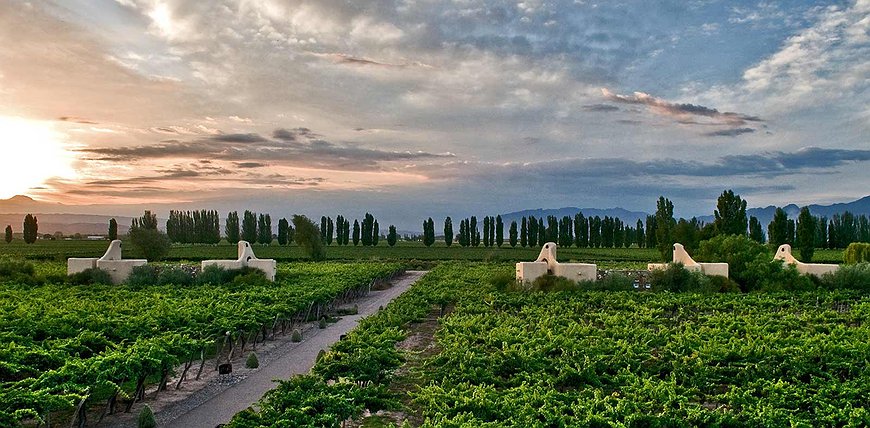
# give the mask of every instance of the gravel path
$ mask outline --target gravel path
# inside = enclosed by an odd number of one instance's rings
[[[158,426],[170,428],[213,428],[222,423],[226,423],[237,413],[249,407],[275,386],[274,380],[287,379],[296,374],[309,373],[320,350],[328,349],[345,334],[356,326],[361,319],[376,312],[405,291],[426,272],[412,271],[394,280],[392,287],[381,291],[372,291],[365,297],[354,302],[359,307],[359,314],[343,316],[339,321],[322,330],[314,328],[305,332],[304,340],[300,343],[289,342],[269,353],[271,358],[260,358],[260,368],[238,376],[223,376],[187,398],[157,413]]]

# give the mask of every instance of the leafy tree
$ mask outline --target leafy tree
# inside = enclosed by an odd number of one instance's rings
[[[380,238],[379,231],[379,225],[377,220],[374,220],[372,228],[372,235],[371,242],[372,246],[377,246]]]
[[[461,247],[468,247],[467,232],[467,224],[465,219],[460,219],[459,232],[457,236],[457,241]]]
[[[511,248],[515,248],[518,242],[518,233],[517,222],[514,220],[512,220],[511,223],[509,230],[509,241]]]
[[[156,215],[149,211],[145,211],[145,215],[138,219],[133,219],[129,235],[130,240],[134,247],[149,261],[155,262],[160,260],[168,254],[171,244],[167,234],[157,229]]]
[[[648,215],[646,219],[645,228],[646,248],[657,248],[657,244],[655,231],[656,229],[656,219],[654,215]]]
[[[816,241],[817,245],[821,248],[828,248],[828,220],[826,216],[822,216],[816,219],[817,228],[816,235]]]
[[[451,247],[454,238],[452,221],[451,217],[447,216],[444,222],[444,237],[445,243],[447,247]]]
[[[676,222],[673,216],[673,212],[674,206],[672,202],[660,195],[657,205],[657,210],[655,215],[656,223],[655,236],[656,234],[657,247],[663,260],[667,261],[671,261],[673,256],[673,246],[674,242],[673,235],[673,230],[676,226]]]
[[[326,242],[327,240],[326,234],[328,229],[327,224],[327,218],[326,216],[322,216],[320,222],[321,243],[322,242]]]
[[[746,235],[747,231],[747,221],[746,210],[747,202],[737,195],[731,190],[727,190],[720,195],[717,202],[717,208],[714,212],[714,226],[717,234],[740,235]]]
[[[295,241],[303,250],[306,254],[314,260],[324,260],[326,257],[326,250],[320,238],[320,232],[315,224],[305,216],[301,215],[294,215],[292,221],[295,228]]]
[[[278,240],[278,244],[282,246],[287,245],[289,241],[288,237],[289,237],[288,228],[289,230],[289,221],[285,218],[281,218],[278,223],[278,234],[277,238]]]
[[[765,236],[760,222],[755,216],[751,216],[748,223],[749,233],[749,237],[756,242],[761,243],[765,243]]]
[[[504,226],[503,221],[500,215],[497,215],[495,219],[495,243],[497,247],[501,247],[504,242]]]
[[[638,218],[636,225],[635,234],[636,232],[635,241],[637,243],[639,248],[645,248],[646,240],[644,232],[644,226],[642,221]]]
[[[520,244],[523,248],[527,247],[528,243],[528,228],[527,219],[524,215],[521,220],[520,239]]]
[[[359,221],[355,219],[353,227],[353,236],[352,234],[353,245],[356,246],[359,244],[360,240],[360,233],[361,233]]]
[[[470,220],[469,227],[470,246],[474,247],[478,247],[480,243],[480,234],[477,227],[477,220],[476,216],[472,216]]]
[[[225,223],[225,234],[227,241],[231,244],[237,244],[240,240],[240,227],[239,216],[237,210],[232,212],[228,213]]]
[[[118,224],[115,218],[113,218],[109,220],[108,233],[109,240],[114,240],[118,239]]]
[[[796,245],[800,252],[801,261],[806,262],[810,262],[813,256],[815,247],[816,223],[816,218],[810,213],[809,208],[805,206],[801,210],[798,219],[796,234]]]
[[[485,216],[483,223],[483,241],[484,247],[491,247],[491,242],[489,238],[490,234],[491,225],[489,216]]]
[[[795,242],[796,229],[796,225],[794,219],[789,219],[787,223],[787,230],[786,234],[787,238],[787,243],[794,246]]]
[[[34,243],[37,239],[38,235],[38,221],[36,217],[31,214],[26,214],[23,225],[23,231],[24,239],[25,243],[30,244]]]
[[[13,239],[13,230],[11,226],[12,225],[7,225],[5,229],[5,239],[6,243],[11,243]]]
[[[547,242],[547,231],[544,224],[544,218],[539,218],[538,221],[538,245],[542,248]]]
[[[258,220],[257,233],[257,242],[266,245],[271,244],[272,240],[271,218],[269,214],[259,214]]]
[[[431,217],[425,220],[423,225],[424,227],[423,233],[424,231],[423,241],[425,246],[429,247],[433,245],[435,240],[434,222]]]
[[[768,232],[769,242],[772,246],[777,247],[788,242],[788,214],[781,208],[777,208],[774,214],[774,216],[771,222],[768,226]]]
[[[387,241],[388,245],[391,247],[395,246],[397,241],[397,233],[396,228],[394,225],[390,225],[388,230]]]
[[[334,224],[332,218],[328,217],[327,218],[327,224],[326,243],[327,245],[331,245],[333,241],[334,229]]]
[[[250,211],[246,210],[243,215],[242,224],[242,230],[241,234],[242,240],[252,243],[257,242],[258,235],[257,222],[257,215]]]
[[[700,234],[700,222],[695,218],[688,220],[680,218],[675,227],[672,233],[673,238],[673,242],[677,242],[683,244],[686,249],[691,252],[697,249],[700,242],[699,236]]]
[[[575,243],[578,248],[585,248],[589,246],[589,219],[585,217],[582,213],[577,213],[574,218],[575,238]]]

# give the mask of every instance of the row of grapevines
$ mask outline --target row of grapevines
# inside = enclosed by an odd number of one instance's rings
[[[55,285],[29,286],[12,283],[0,283],[0,426],[9,426],[29,418],[40,418],[54,411],[70,409],[83,397],[90,396],[93,401],[113,396],[125,385],[140,386],[147,376],[165,373],[178,364],[200,355],[202,350],[229,331],[233,338],[274,324],[275,320],[289,318],[317,304],[326,304],[349,290],[390,275],[401,268],[397,263],[310,263],[279,266],[278,281],[273,284],[127,287],[94,285],[88,286]]]
[[[412,403],[408,414],[418,414],[426,427],[483,426],[545,427],[550,426],[864,426],[870,424],[867,398],[870,392],[869,298],[848,292],[772,293],[743,295],[621,292],[502,293],[487,284],[492,275],[509,273],[512,267],[504,265],[443,263],[382,312],[368,319],[318,361],[312,373],[283,383],[260,402],[260,412],[246,411],[236,416],[230,425],[235,428],[279,426],[340,426],[342,421],[359,416],[366,409],[374,411],[398,406],[399,401]],[[396,344],[405,337],[404,328],[440,306],[455,303],[455,309],[443,319],[436,336],[439,353],[425,360],[422,378],[394,379],[394,372],[404,360]],[[413,379],[417,385],[407,388],[407,380]]]

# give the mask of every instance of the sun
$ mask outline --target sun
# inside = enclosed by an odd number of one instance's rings
[[[25,194],[35,187],[41,186],[51,177],[67,177],[73,174],[71,165],[73,157],[66,147],[64,135],[55,130],[51,122],[31,120],[17,117],[0,116],[0,130],[4,142],[0,146],[3,161],[0,167],[0,198],[7,198],[20,194]]]

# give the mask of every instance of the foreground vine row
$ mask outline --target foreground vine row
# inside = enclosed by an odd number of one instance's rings
[[[352,297],[357,292],[364,292],[374,280],[389,276],[401,268],[397,263],[310,263],[279,266],[278,282],[222,285],[129,287],[93,285],[89,286],[54,285],[30,286],[13,283],[0,283],[0,426],[11,426],[30,419],[46,424],[54,413],[88,407],[105,400],[107,412],[115,411],[117,403],[126,397],[129,405],[143,396],[145,383],[151,379],[163,388],[176,365],[185,364],[185,371],[198,361],[189,376],[198,376],[203,367],[207,355],[235,348],[237,344],[256,343],[315,314],[337,299]]]
[[[440,265],[382,312],[370,318],[319,360],[312,374],[286,381],[262,400],[259,412],[242,412],[232,421],[232,427],[301,426],[340,426],[343,421],[359,417],[364,410],[400,410],[412,425],[431,427],[474,426],[544,427],[549,426],[865,426],[869,424],[870,368],[868,364],[870,299],[854,292],[718,294],[610,292],[513,293],[496,291],[487,281],[495,274],[510,272],[511,266],[457,263]],[[404,339],[409,328],[432,311],[456,305],[441,321],[436,336],[438,352],[408,370],[395,371],[408,359],[395,345]]]

